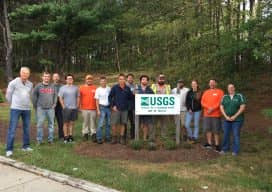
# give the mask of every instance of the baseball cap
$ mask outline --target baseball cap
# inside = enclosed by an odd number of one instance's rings
[[[89,79],[93,79],[93,76],[91,75],[86,75],[85,79],[88,80]]]
[[[176,82],[180,83],[184,83],[184,80],[182,79],[180,79]]]

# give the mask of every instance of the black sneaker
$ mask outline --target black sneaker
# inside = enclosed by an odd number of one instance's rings
[[[215,151],[219,153],[221,151],[221,147],[218,145],[215,146]]]
[[[100,140],[97,140],[98,145],[99,144],[103,144],[103,143],[102,139],[98,139]]]
[[[208,143],[207,143],[203,145],[203,148],[208,149],[212,149],[212,146]]]
[[[69,136],[68,141],[69,142],[71,143],[74,142],[73,136]]]
[[[92,136],[92,140],[95,144],[97,141],[96,134],[93,134]]]

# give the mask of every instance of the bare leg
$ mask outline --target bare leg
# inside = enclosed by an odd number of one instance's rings
[[[64,138],[65,137],[69,136],[68,135],[68,127],[69,123],[65,122],[63,125]]]
[[[122,124],[120,126],[120,135],[123,136],[124,136],[125,130],[125,126],[126,125]]]
[[[148,130],[148,126],[144,124],[143,127],[143,138],[145,142],[147,140]]]
[[[112,136],[117,136],[117,130],[116,125],[112,125]]]
[[[206,135],[208,144],[212,145],[212,132],[207,132]]]
[[[71,121],[69,124],[68,131],[68,135],[72,136],[73,134],[73,126],[74,122]]]
[[[220,142],[220,138],[219,134],[214,134],[215,140],[215,145],[218,146],[219,146]]]

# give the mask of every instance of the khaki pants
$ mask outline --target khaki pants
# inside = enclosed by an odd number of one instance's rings
[[[96,134],[96,110],[81,110],[83,118],[82,132],[83,136],[85,134],[92,134],[90,135]]]
[[[176,115],[178,116],[175,116],[175,122],[176,126],[177,126],[179,122],[180,123],[180,127],[182,128],[185,127],[185,123],[186,111],[181,111],[180,114],[180,116]]]
[[[180,136],[184,136],[186,132],[184,131],[186,131],[185,128],[185,123],[186,111],[182,111],[181,110],[180,115],[178,115],[174,116],[176,127],[176,139],[179,140]]]

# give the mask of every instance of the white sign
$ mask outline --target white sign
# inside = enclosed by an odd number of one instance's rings
[[[165,94],[136,94],[135,97],[135,114],[138,115],[175,115],[180,114],[180,96],[178,95],[173,94],[169,95]]]

